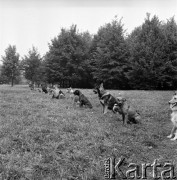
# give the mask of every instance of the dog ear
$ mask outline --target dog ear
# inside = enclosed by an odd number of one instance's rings
[[[101,90],[102,89],[104,89],[103,84],[102,82],[100,85]]]
[[[74,93],[74,95],[76,95],[80,96],[81,95],[81,91],[79,90],[75,90]]]

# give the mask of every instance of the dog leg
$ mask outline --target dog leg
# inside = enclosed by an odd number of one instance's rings
[[[108,106],[106,105],[104,106],[104,110],[103,114],[106,114],[107,112]]]
[[[122,114],[122,119],[124,125],[125,118],[125,114]]]
[[[105,105],[100,101],[101,104],[103,109],[102,111],[104,114],[104,107]]]
[[[103,105],[102,104],[103,107],[102,112],[104,113],[105,106]]]
[[[84,104],[81,100],[80,102],[80,106],[79,104],[80,108],[82,108]]]
[[[175,132],[177,128],[177,127],[174,126],[171,131],[170,135],[166,137],[168,138],[172,138],[173,137]]]
[[[127,125],[128,121],[128,114],[124,114],[123,112],[122,116],[123,124]]]
[[[76,103],[77,102],[73,101],[73,107],[76,107]]]
[[[128,122],[128,114],[125,114],[125,117],[124,120],[126,126]]]

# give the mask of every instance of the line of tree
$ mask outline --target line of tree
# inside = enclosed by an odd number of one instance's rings
[[[128,35],[127,35],[121,20],[116,17],[111,22],[104,25],[99,28],[97,34],[92,35],[88,32],[81,33],[77,30],[77,26],[73,25],[68,29],[62,28],[58,36],[53,38],[49,44],[49,50],[44,57],[41,57],[36,48],[33,47],[25,57],[19,62],[19,56],[16,52],[15,46],[10,46],[5,50],[6,54],[3,58],[3,64],[1,68],[1,79],[2,77],[12,81],[14,74],[15,67],[18,67],[15,75],[18,76],[18,69],[20,68],[24,70],[26,79],[27,79],[38,84],[43,83],[59,84],[64,87],[92,88],[95,83],[103,82],[107,88],[122,89],[176,89],[177,85],[177,25],[173,16],[165,22],[160,21],[158,17],[154,16],[151,18],[148,12],[142,25],[136,28]],[[16,63],[17,64],[11,67],[9,62]],[[13,71],[7,70],[9,66]]]

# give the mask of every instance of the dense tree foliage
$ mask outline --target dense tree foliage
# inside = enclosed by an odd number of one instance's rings
[[[90,62],[92,67],[92,71],[93,77],[97,82],[101,81],[105,83],[107,87],[114,88],[127,88],[128,84],[126,82],[126,78],[125,73],[127,72],[128,68],[127,64],[128,62],[129,54],[126,42],[124,36],[124,32],[122,23],[116,19],[109,23],[99,29],[97,34],[94,37],[91,52],[91,57],[92,57]]]
[[[19,59],[19,55],[16,51],[16,46],[13,46],[9,45],[7,49],[5,51],[5,56],[2,56],[2,61],[3,63],[1,69],[1,79],[2,81],[7,83],[11,82],[11,86],[13,86],[15,81],[18,82],[19,80],[20,75],[19,64],[20,63]]]
[[[127,44],[129,45],[130,57],[130,65],[129,63],[131,69],[128,71],[127,76],[129,80],[129,85],[134,89],[168,89],[174,88],[176,82],[177,68],[176,64],[177,62],[176,53],[177,43],[176,45],[177,35],[176,37],[177,30],[176,25],[174,19],[170,20],[167,24],[162,25],[157,16],[155,16],[150,19],[150,15],[148,13],[145,21],[142,26],[135,29],[130,35],[127,39]]]
[[[26,79],[31,81],[33,83],[40,84],[42,80],[42,75],[41,70],[42,60],[40,56],[40,55],[35,47],[32,47],[32,50],[29,50],[28,55],[26,55],[23,59],[21,63],[22,68],[25,70],[25,77]]]
[[[89,50],[91,43],[91,37],[89,33],[88,32],[84,33],[78,33],[76,28],[73,24],[69,30],[63,29],[61,29],[61,33],[51,41],[51,43],[49,46],[49,51],[46,55],[45,57],[46,63],[46,73],[47,79],[49,83],[60,83],[61,86],[68,85],[83,87],[89,87],[90,84],[87,80],[89,77],[87,66],[87,63],[89,55]]]
[[[147,13],[144,21],[141,26],[135,28],[129,35],[125,35],[126,32],[121,21],[115,17],[111,22],[101,26],[96,34],[92,36],[89,32],[80,33],[77,29],[76,25],[72,25],[69,29],[62,28],[58,36],[53,38],[49,44],[49,50],[42,59],[35,48],[29,51],[29,54],[23,58],[21,65],[25,71],[25,78],[33,82],[40,83],[45,82],[55,84],[59,84],[63,87],[91,88],[96,83],[104,82],[105,88],[128,89],[176,89],[177,85],[177,25],[173,16],[165,22],[160,21],[156,15],[152,17]],[[19,56],[16,52],[16,48],[10,46],[6,51],[6,57],[3,57],[3,63],[0,81],[5,80],[9,80],[9,77],[17,76],[13,73],[17,71]]]
[[[167,89],[171,88],[173,89],[177,87],[177,25],[173,17],[167,21],[167,23],[162,26],[162,30],[164,34],[165,38],[164,49],[164,55],[165,63],[162,67],[164,71],[164,73],[162,76],[164,80],[163,85],[164,83],[164,87],[163,88]]]

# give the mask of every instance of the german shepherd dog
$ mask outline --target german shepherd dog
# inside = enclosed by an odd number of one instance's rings
[[[108,92],[107,93],[103,86],[103,84],[102,82],[100,86],[96,86],[94,90],[92,91],[96,94],[98,94],[98,97],[103,108],[103,113],[105,114],[107,113],[107,109],[112,110],[114,114],[116,112],[113,110],[114,104],[117,104],[118,103],[115,97],[113,96]]]
[[[133,123],[135,124],[139,122],[141,118],[139,113],[129,105],[127,103],[126,99],[120,96],[121,97],[117,97],[117,99],[116,97],[118,104],[114,104],[113,111],[118,112],[121,114],[122,114],[123,120],[123,122],[124,120],[126,124],[129,123]]]
[[[84,94],[82,94],[80,90],[75,90],[73,94],[76,96],[79,96],[80,107],[86,106],[87,107],[92,108],[93,107],[89,100],[88,99]]]
[[[172,98],[169,102],[170,108],[172,111],[171,115],[171,119],[173,126],[173,127],[169,136],[166,137],[169,138],[172,140],[177,140],[177,96],[176,91],[174,95]]]

